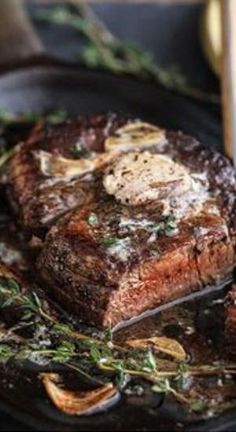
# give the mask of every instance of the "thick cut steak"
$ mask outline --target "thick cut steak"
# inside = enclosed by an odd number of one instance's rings
[[[218,216],[207,216],[197,217],[182,223],[179,229],[178,235],[171,237],[160,234],[155,240],[151,241],[152,234],[142,226],[132,231],[131,225],[120,229],[119,226],[124,214],[125,220],[132,220],[134,225],[139,222],[132,212],[124,212],[124,208],[111,202],[102,201],[74,213],[52,228],[38,263],[41,276],[61,303],[77,314],[85,321],[102,327],[113,326],[119,322],[138,315],[147,310],[200,289],[210,283],[218,282],[230,273],[234,265],[234,253],[229,239],[226,235],[224,221]],[[139,216],[158,225],[159,221],[154,214],[139,211]],[[90,226],[88,221],[95,211],[99,222],[95,228]]]
[[[105,116],[94,116],[88,119],[80,118],[54,127],[44,123],[39,124],[33,131],[27,141],[20,144],[16,153],[9,163],[8,172],[8,194],[10,202],[20,221],[25,231],[31,234],[44,235],[48,228],[58,218],[69,210],[89,202],[93,199],[95,192],[93,186],[97,174],[91,170],[94,158],[103,150],[103,144],[106,137],[128,121],[113,114],[109,114]]]
[[[230,161],[220,154],[202,145],[192,138],[179,133],[166,132],[154,126],[137,121],[122,124],[103,135],[99,150],[105,149],[105,163],[95,163],[92,170],[93,180],[89,186],[90,196],[87,202],[80,202],[73,211],[67,212],[49,231],[37,264],[41,279],[56,299],[86,322],[101,327],[113,326],[167,302],[184,296],[194,291],[203,289],[207,284],[218,283],[230,274],[235,266],[235,245],[236,175]],[[67,187],[73,182],[73,178],[66,181]],[[95,155],[94,160],[101,156]]]

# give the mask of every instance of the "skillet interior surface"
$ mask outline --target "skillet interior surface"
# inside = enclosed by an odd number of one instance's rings
[[[148,121],[154,122],[169,129],[179,129],[194,136],[207,145],[211,145],[218,149],[222,150],[222,133],[219,107],[193,101],[171,92],[154,84],[137,81],[128,77],[116,77],[105,73],[70,67],[52,65],[45,67],[37,66],[7,73],[0,78],[0,109],[7,109],[16,113],[33,112],[40,113],[51,110],[62,109],[66,111],[71,115],[113,111],[124,114],[139,116]],[[13,371],[6,386],[0,386],[0,392],[3,410],[20,419],[29,425],[39,430],[58,430],[62,431],[89,430],[197,430],[219,431],[232,430],[236,424],[236,415],[230,412],[215,419],[201,421],[188,417],[184,411],[177,405],[169,401],[158,408],[162,401],[158,395],[149,398],[145,401],[133,400],[129,403],[120,403],[105,414],[81,418],[68,418],[54,410],[49,403],[43,400],[38,389],[28,383],[29,376],[35,372],[31,367],[27,372],[27,381],[21,370]],[[187,307],[201,325],[197,325],[199,333],[203,335],[210,323],[204,321],[201,311],[208,307],[212,300],[217,294],[212,293],[202,298],[191,301]],[[167,316],[158,315],[144,321],[151,326],[157,326],[171,318]],[[142,325],[133,330],[142,334]],[[9,391],[9,384],[13,383],[14,391]],[[2,382],[2,373],[0,373],[0,381]]]
[[[65,110],[70,114],[83,114],[112,111],[139,116],[146,120],[155,122],[169,129],[179,130],[191,134],[205,143],[220,148],[222,140],[222,132],[219,106],[194,101],[166,89],[156,84],[121,76],[115,76],[108,73],[80,68],[51,65],[42,67],[38,66],[8,73],[0,78],[0,109],[8,109],[14,112],[41,112],[46,110],[59,109]]]

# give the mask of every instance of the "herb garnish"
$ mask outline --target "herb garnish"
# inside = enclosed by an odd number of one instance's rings
[[[204,92],[203,90],[191,87],[176,65],[173,65],[167,69],[164,69],[157,64],[151,53],[145,51],[134,43],[130,43],[124,42],[115,37],[90,7],[85,0],[80,0],[80,2],[71,1],[72,5],[57,5],[53,7],[36,11],[35,18],[57,25],[69,25],[85,37],[86,44],[80,56],[85,64],[91,68],[97,67],[107,69],[116,74],[128,74],[143,79],[151,79],[161,84],[167,88],[196,99],[216,104],[220,104],[220,98],[218,94],[212,94]]]
[[[28,360],[44,366],[50,363],[50,368],[56,363],[61,364],[79,374],[85,375],[86,378],[98,383],[96,371],[102,372],[100,384],[107,383],[107,377],[123,390],[132,377],[142,378],[151,383],[153,391],[172,395],[181,402],[187,404],[189,408],[195,411],[200,410],[200,405],[204,407],[199,396],[199,402],[184,393],[178,385],[180,379],[191,376],[232,374],[236,374],[236,365],[188,365],[188,357],[183,348],[177,341],[164,337],[135,340],[118,345],[112,341],[111,331],[93,337],[87,334],[80,333],[71,325],[60,322],[45,310],[44,303],[35,291],[24,293],[18,280],[4,276],[0,280],[0,309],[12,307],[21,312],[14,329],[22,329],[26,326],[31,329],[31,334],[16,341],[10,339],[0,343],[0,363],[17,362]]]
[[[68,116],[67,112],[63,110],[58,110],[52,111],[48,113],[43,114],[39,114],[34,112],[25,112],[21,114],[17,114],[12,112],[7,109],[4,109],[0,110],[0,124],[6,126],[13,123],[30,123],[34,124],[43,119],[47,121],[49,124],[56,125],[66,120]]]
[[[207,407],[207,405],[205,401],[200,399],[196,399],[191,402],[191,410],[195,412],[200,412],[204,411]]]
[[[154,230],[152,230],[162,235],[170,236],[174,235],[177,229],[177,221],[174,215],[170,214],[162,221],[154,227]]]
[[[68,113],[64,110],[58,110],[47,114],[46,117],[45,116],[47,122],[52,125],[56,125],[65,121],[68,117]]]
[[[92,212],[93,213],[89,213],[91,214],[89,215],[87,220],[90,226],[95,227],[98,223],[98,219],[96,214]]]
[[[79,158],[87,159],[91,158],[92,154],[91,150],[87,147],[83,146],[78,142],[77,142],[74,147],[74,151],[73,152],[76,157]]]
[[[122,239],[120,239],[116,237],[106,236],[107,237],[103,237],[100,241],[101,245],[106,246],[104,247],[108,247],[119,244],[121,241],[122,243]]]
[[[11,149],[3,152],[3,153],[0,157],[0,169],[13,157],[17,150],[17,147],[15,147]]]

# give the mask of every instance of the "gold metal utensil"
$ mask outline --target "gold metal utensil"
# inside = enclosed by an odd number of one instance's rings
[[[236,0],[209,0],[206,4],[203,16],[201,31],[203,47],[209,62],[216,74],[221,78],[222,90],[223,113],[224,127],[224,145],[226,154],[233,159],[236,166]]]

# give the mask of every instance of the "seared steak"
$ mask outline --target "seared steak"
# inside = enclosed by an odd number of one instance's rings
[[[222,280],[233,270],[235,263],[235,223],[236,175],[230,161],[221,155],[203,146],[195,140],[180,133],[170,133],[137,121],[120,126],[104,136],[102,144],[110,155],[103,164],[94,164],[93,175],[92,194],[86,202],[78,203],[77,208],[63,217],[51,229],[47,235],[44,247],[38,260],[38,268],[45,285],[63,305],[86,322],[101,327],[113,326],[120,322],[138,315],[143,312]],[[68,180],[68,187],[75,180]]]
[[[122,207],[111,202],[102,201],[74,213],[52,228],[48,235],[45,247],[39,259],[39,268],[42,278],[55,294],[57,299],[87,322],[106,327],[140,314],[142,312],[202,288],[207,284],[219,281],[232,270],[234,263],[234,255],[231,244],[226,234],[223,220],[217,216],[207,216],[197,217],[180,224],[177,235],[170,237],[165,235],[165,230],[152,241],[151,228],[146,230],[142,220],[149,221],[154,233],[160,222],[155,213],[139,212],[138,220],[131,211],[125,212]],[[126,221],[132,220],[132,224],[136,227],[134,232],[131,225],[118,229],[122,218]],[[88,221],[95,213],[99,222],[96,227],[91,227]]]
[[[8,196],[14,210],[17,214],[25,231],[39,235],[44,235],[48,227],[60,216],[76,206],[85,204],[91,201],[94,195],[93,184],[97,174],[90,169],[97,154],[103,150],[104,141],[111,133],[129,121],[112,114],[104,116],[96,116],[86,119],[80,118],[72,122],[69,121],[55,127],[45,124],[40,124],[35,128],[27,141],[20,144],[17,152],[10,162],[8,170]],[[72,170],[65,170],[68,164],[72,165]]]
[[[229,294],[227,298],[226,312],[225,333],[227,348],[228,353],[233,355],[236,356],[236,287],[234,286],[232,290]]]

